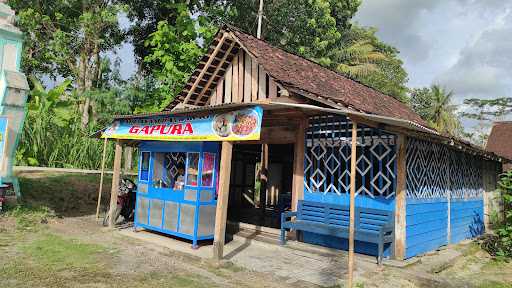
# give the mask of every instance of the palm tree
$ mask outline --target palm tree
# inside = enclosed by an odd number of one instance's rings
[[[379,70],[377,63],[386,59],[386,55],[376,50],[376,47],[368,40],[356,40],[345,44],[336,55],[338,65],[335,67],[338,71],[351,77],[363,77]]]
[[[438,85],[432,85],[430,89],[431,97],[431,115],[430,119],[425,119],[441,133],[448,133],[453,135],[456,134],[461,126],[460,122],[456,114],[457,107],[451,103],[453,95],[453,91],[447,91],[442,87]]]

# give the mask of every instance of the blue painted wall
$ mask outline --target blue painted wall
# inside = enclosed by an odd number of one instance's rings
[[[457,243],[465,239],[474,238],[484,233],[483,201],[482,199],[472,200],[462,200],[452,199],[451,204],[451,243]]]
[[[442,198],[436,199],[417,199],[407,198],[406,203],[406,259],[416,255],[434,250],[439,247],[447,244],[448,206],[447,199]]]
[[[303,242],[337,249],[348,250],[348,239],[334,237],[307,232],[303,232]],[[390,199],[386,199],[383,197],[378,197],[372,198],[365,195],[361,195],[355,197],[355,205],[358,207],[372,208],[385,210],[394,211],[395,205],[394,196]],[[333,193],[312,193],[305,191],[304,194],[304,200],[343,205],[349,205],[349,194],[344,194],[340,195]],[[377,256],[377,244],[355,241],[355,252],[370,255]],[[389,245],[385,246],[384,255],[386,256],[390,255],[391,250]]]

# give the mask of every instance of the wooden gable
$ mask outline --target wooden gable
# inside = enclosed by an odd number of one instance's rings
[[[212,90],[207,104],[212,105],[216,105],[228,103],[246,103],[257,102],[261,100],[279,98],[283,93],[283,89],[279,87],[276,82],[252,56],[242,49],[240,49],[227,68],[223,78],[217,83],[216,88]]]
[[[191,76],[188,82],[182,91],[176,98],[171,106],[179,108],[184,107],[190,107],[210,105],[218,105],[226,103],[253,103],[267,99],[271,99],[288,96],[288,92],[280,85],[267,73],[262,65],[258,64],[257,59],[249,53],[242,46],[230,32],[220,32],[215,38],[210,47],[207,54],[202,58],[198,66]]]

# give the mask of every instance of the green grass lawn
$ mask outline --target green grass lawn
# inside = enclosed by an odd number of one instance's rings
[[[20,203],[14,207],[8,207],[8,211],[0,216],[0,287],[206,287],[216,287],[202,277],[188,273],[178,272],[122,273],[114,272],[116,263],[116,249],[104,245],[87,243],[82,240],[55,234],[44,224],[58,217],[73,217],[93,214],[96,210],[99,176],[82,174],[53,174],[31,173],[20,177],[22,196]],[[111,176],[106,176],[102,203],[106,206],[109,200]]]
[[[116,256],[118,251],[110,246],[86,243],[81,240],[54,234],[44,223],[54,217],[42,209],[16,208],[0,217],[0,244],[0,251],[2,255],[0,262],[1,287],[143,287],[216,287],[203,277],[181,271],[168,271],[144,273],[135,271],[131,273],[113,272],[118,260]]]

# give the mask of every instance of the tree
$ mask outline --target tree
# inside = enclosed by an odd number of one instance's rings
[[[452,104],[453,91],[446,91],[446,89],[438,85],[433,85],[429,88],[425,88],[415,89],[412,91],[410,100],[411,106],[420,116],[441,133],[447,133],[453,135],[461,135],[461,125],[456,113],[456,106]]]
[[[421,118],[427,121],[431,121],[434,117],[432,107],[433,98],[430,87],[423,87],[421,88],[415,88],[411,90],[410,97],[410,105],[413,110],[418,114],[419,114]]]
[[[474,129],[475,131],[469,135],[471,140],[481,145],[485,144],[489,135],[489,129],[493,121],[502,119],[511,114],[512,114],[512,97],[499,97],[501,98],[489,99],[483,99],[473,98],[464,100],[464,104],[468,107],[461,114],[462,117],[478,121],[478,123]]]
[[[158,30],[158,26],[161,21],[165,21],[171,26],[175,26],[180,12],[176,9],[176,5],[181,5],[187,8],[191,15],[201,15],[206,16],[206,10],[211,12],[216,11],[221,11],[227,5],[221,0],[185,0],[163,1],[131,0],[116,0],[113,2],[127,6],[127,15],[132,24],[127,31],[128,36],[131,38],[131,42],[134,46],[134,52],[136,60],[139,66],[139,71],[145,75],[149,75],[152,69],[152,65],[144,60],[150,53],[145,44],[146,40],[150,38],[150,35]],[[217,22],[217,26],[221,25]]]
[[[502,118],[512,113],[512,97],[499,97],[501,98],[489,99],[483,99],[473,98],[464,100],[464,104],[469,106],[467,110],[461,114],[464,117],[481,121],[491,121]]]
[[[372,57],[371,61],[367,65],[372,66],[370,71],[365,75],[355,76],[355,78],[364,84],[393,97],[405,103],[409,101],[407,93],[409,89],[405,86],[408,80],[408,75],[403,66],[403,61],[398,58],[399,51],[395,48],[379,40],[375,34],[376,28],[364,28],[354,24],[349,31],[345,33],[344,42],[355,42],[357,43],[364,42],[373,47],[373,50],[366,49],[368,55]]]
[[[407,102],[406,91],[407,74],[402,66],[402,61],[397,57],[398,50],[378,40],[375,34],[375,29],[360,27],[350,22],[362,0],[299,0],[295,1],[267,0],[264,6],[262,35],[263,39],[276,46],[314,61],[330,69],[334,70],[402,101]],[[164,28],[159,24],[162,20],[172,27],[177,26],[180,16],[176,4],[185,7],[190,15],[203,17],[204,22],[220,27],[224,23],[228,23],[249,33],[256,34],[257,12],[259,0],[187,0],[173,1],[173,5],[163,1],[117,0],[129,6],[128,15],[134,24],[129,31],[139,63],[140,70],[145,76],[161,69],[159,61],[145,61],[152,53],[144,44],[160,28]],[[201,43],[208,43],[200,35]],[[177,70],[186,74],[187,69],[182,70]]]
[[[117,16],[125,7],[115,4],[108,0],[92,0],[88,1],[72,0],[38,1],[20,0],[10,0],[9,5],[18,12],[20,29],[25,32],[25,41],[23,57],[23,69],[27,74],[39,77],[46,75],[54,79],[59,76],[72,79],[79,95],[82,97],[80,104],[82,129],[89,123],[90,111],[94,105],[84,92],[97,88],[98,82],[100,76],[103,53],[110,50],[120,44],[124,39],[124,34],[119,26]]]
[[[360,0],[321,0],[311,1],[307,0],[289,1],[276,0],[265,1],[264,12],[264,23],[262,31],[262,38],[276,46],[314,61],[328,68],[339,72],[362,83],[407,103],[406,87],[407,73],[402,67],[403,63],[398,57],[398,50],[380,41],[375,35],[376,30],[372,28],[364,28],[350,22],[361,2]],[[231,2],[221,13],[209,13],[214,19],[218,14],[221,19],[255,35],[258,0],[237,0]]]
[[[30,92],[26,119],[20,139],[20,143],[16,152],[16,160],[19,165],[32,165],[48,167],[65,167],[95,169],[100,168],[101,156],[102,142],[89,136],[94,132],[100,127],[87,126],[85,130],[80,127],[80,116],[77,112],[77,106],[74,102],[73,90],[69,79],[47,91],[37,79],[31,76],[34,88]],[[112,163],[113,155],[113,149],[110,145],[107,149],[107,163]],[[121,104],[117,101],[112,101],[110,109],[118,109]]]
[[[153,77],[158,81],[157,85],[156,98],[159,101],[152,101],[154,104],[147,107],[151,110],[160,110],[166,107],[174,97],[183,87],[190,74],[195,68],[199,59],[206,51],[206,45],[198,43],[200,38],[203,43],[209,43],[218,29],[205,17],[201,15],[196,16],[192,16],[186,4],[169,4],[169,7],[176,10],[177,17],[173,26],[167,21],[160,21],[157,30],[151,34],[145,42],[148,51],[148,55],[144,58],[144,62],[151,64]]]

